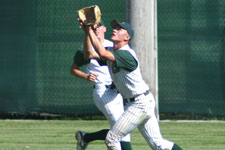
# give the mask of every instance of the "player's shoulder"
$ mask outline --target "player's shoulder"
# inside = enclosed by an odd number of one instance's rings
[[[120,49],[126,51],[128,52],[136,58],[136,53],[134,49],[132,48],[128,45],[128,44],[124,46]]]
[[[133,54],[135,54],[135,52],[128,44],[126,45],[125,45],[118,50],[122,52],[127,52]]]
[[[128,45],[125,45],[122,47],[117,51],[116,51],[118,56],[119,55],[121,56],[119,57],[130,58],[128,60],[132,58],[133,60],[133,58],[137,61],[138,61],[135,50],[132,48],[127,44]]]

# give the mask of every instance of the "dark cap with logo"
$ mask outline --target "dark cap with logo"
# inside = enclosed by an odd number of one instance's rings
[[[111,24],[112,28],[115,28],[119,26],[126,30],[130,36],[130,40],[133,36],[134,35],[134,31],[132,27],[129,23],[125,22],[120,22],[114,19],[114,20],[111,21]]]

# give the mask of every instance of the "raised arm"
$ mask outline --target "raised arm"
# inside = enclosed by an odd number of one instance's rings
[[[93,58],[98,59],[100,58],[98,54],[94,51],[92,45],[87,31],[89,27],[85,25],[82,21],[83,20],[80,20],[79,18],[77,19],[80,25],[80,26],[83,30],[85,34],[84,42],[83,43],[83,51],[84,57],[90,59],[95,59]]]
[[[90,38],[87,32],[87,27],[83,27],[86,29],[84,29],[85,35],[85,37],[83,45],[83,49],[84,57],[91,59],[98,59],[101,57],[96,53],[97,52],[93,50],[92,44],[90,40]]]
[[[107,60],[111,61],[115,61],[115,57],[114,56],[110,51],[106,50],[102,44],[100,42],[94,32],[91,26],[89,26],[86,31],[86,32],[90,39],[90,41],[92,45],[95,49],[99,56]]]

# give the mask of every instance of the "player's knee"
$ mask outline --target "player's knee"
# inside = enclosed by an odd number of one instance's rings
[[[118,137],[117,138],[117,134],[116,136],[112,131],[109,131],[107,135],[105,140],[105,144],[106,144],[109,150],[120,150],[121,149],[120,146],[120,141]]]

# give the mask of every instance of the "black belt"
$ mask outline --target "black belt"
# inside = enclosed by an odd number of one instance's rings
[[[113,83],[109,85],[105,85],[106,88],[109,89],[107,88],[114,89],[115,87],[115,85]],[[94,84],[93,88],[97,87],[95,86]]]
[[[136,100],[134,99],[141,95],[143,94],[139,94],[131,98],[125,99],[125,101],[126,103],[133,102]],[[148,90],[144,93],[143,93],[145,96],[149,94],[151,92]]]

